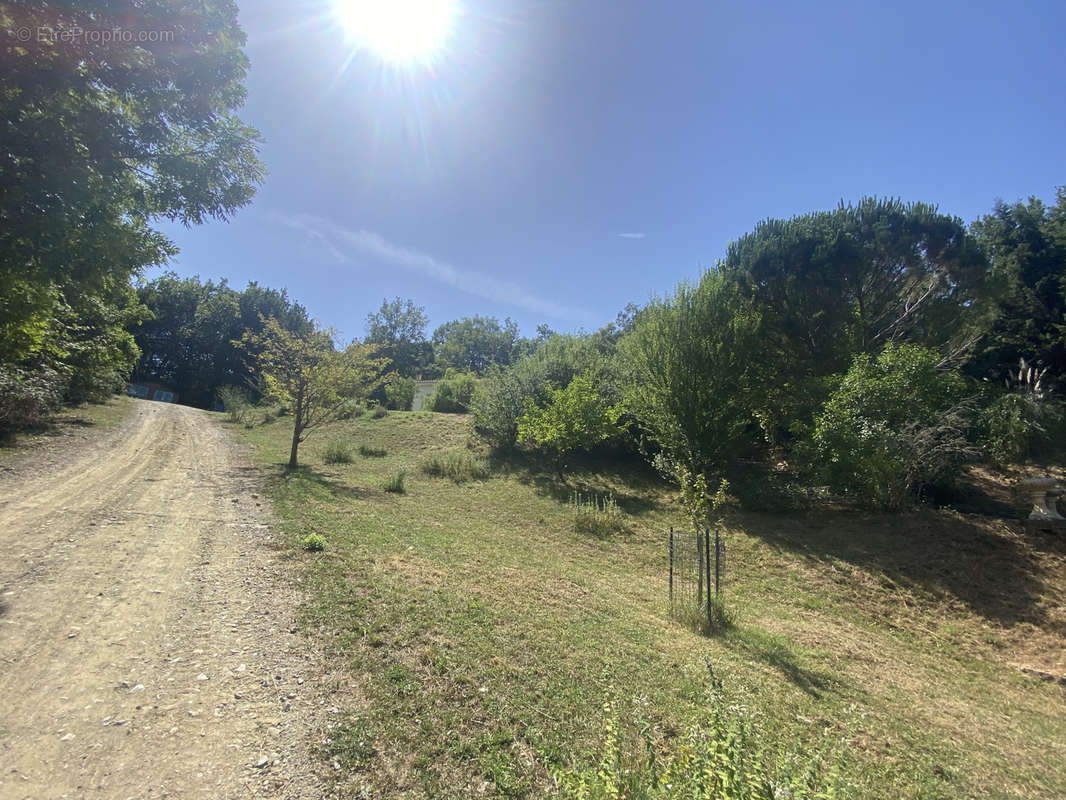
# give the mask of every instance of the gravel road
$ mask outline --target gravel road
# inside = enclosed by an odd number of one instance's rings
[[[293,625],[300,589],[271,539],[271,518],[246,451],[214,416],[187,407],[133,400],[126,421],[108,430],[92,429],[7,462],[0,476],[0,798],[319,798],[327,795],[309,752],[313,737],[335,719],[320,653]]]

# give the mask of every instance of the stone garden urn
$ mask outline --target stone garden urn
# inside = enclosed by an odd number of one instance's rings
[[[1030,521],[1045,522],[1061,522],[1066,523],[1066,519],[1058,513],[1056,501],[1064,492],[1057,479],[1049,477],[1045,478],[1030,478],[1021,480],[1018,485],[1019,491],[1027,497],[1033,505],[1028,518]]]

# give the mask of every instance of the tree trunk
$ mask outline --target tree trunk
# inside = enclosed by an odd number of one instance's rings
[[[294,425],[294,429],[288,466],[289,469],[296,469],[298,465],[297,459],[298,457],[298,448],[300,441],[300,436],[302,432],[298,425]]]
[[[304,393],[302,384],[297,391],[294,412],[294,428],[290,454],[290,458],[288,464],[288,469],[297,469],[298,447],[300,442],[305,420],[304,415]]]

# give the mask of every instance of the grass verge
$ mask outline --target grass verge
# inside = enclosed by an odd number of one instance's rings
[[[132,400],[124,395],[115,395],[103,403],[89,403],[64,408],[49,425],[41,429],[19,432],[0,439],[0,461],[10,458],[20,453],[40,446],[58,436],[75,436],[89,428],[105,429],[119,425],[130,413]]]
[[[1019,663],[1066,673],[1066,546],[1051,538],[1031,538],[1001,521],[944,510],[889,516],[825,510],[790,516],[740,515],[729,535],[724,599],[739,621],[712,639],[668,618],[665,534],[676,519],[670,493],[640,470],[573,469],[567,487],[529,466],[500,464],[483,480],[459,483],[409,471],[403,495],[383,491],[388,478],[430,453],[465,446],[463,420],[425,412],[393,412],[383,419],[357,418],[314,433],[301,448],[302,469],[283,471],[291,430],[283,419],[238,433],[256,445],[279,516],[310,595],[302,616],[309,635],[322,636],[367,703],[347,710],[344,723],[327,735],[321,755],[340,764],[338,792],[352,796],[470,797],[544,797],[557,791],[555,776],[592,774],[603,752],[604,697],[609,694],[623,754],[673,751],[707,710],[708,670],[720,679],[727,705],[746,709],[768,760],[791,774],[818,753],[839,773],[840,795],[867,798],[1066,797],[1066,719],[1063,687],[1024,675]],[[604,540],[576,533],[569,498],[571,490],[614,496],[632,533]],[[388,453],[339,468],[324,464],[324,450],[335,436]],[[310,532],[325,535],[330,549],[320,557],[304,556],[299,541]]]

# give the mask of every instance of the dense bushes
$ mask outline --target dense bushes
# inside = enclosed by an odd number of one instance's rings
[[[762,399],[760,316],[725,279],[720,271],[709,271],[697,285],[681,284],[672,298],[654,302],[643,311],[634,330],[619,343],[618,351],[625,377],[623,390],[626,410],[635,419],[643,432],[671,459],[697,474],[720,475],[730,463],[750,453],[757,443],[755,409]]]
[[[439,380],[433,392],[425,402],[425,410],[447,413],[468,413],[471,409],[473,397],[478,385],[478,380],[474,375],[453,370],[448,370],[444,377]]]
[[[412,378],[405,377],[394,374],[386,380],[384,388],[387,407],[394,410],[409,411],[412,407],[416,389],[416,381]]]
[[[577,375],[588,376],[595,384],[594,390],[611,406],[619,399],[620,391],[615,369],[610,357],[617,337],[609,337],[601,333],[584,336],[552,334],[543,339],[533,351],[509,367],[492,371],[482,380],[471,401],[472,426],[495,451],[508,451],[516,446],[519,434],[519,419],[533,408],[542,408],[549,403],[553,390],[566,389]]]
[[[963,375],[954,365],[966,362],[957,337],[938,350],[915,342],[932,330],[904,320],[894,327],[849,330],[844,309],[831,345],[839,354],[853,350],[851,368],[834,374],[803,352],[803,338],[817,337],[821,329],[797,327],[801,319],[785,320],[727,268],[707,271],[697,284],[682,284],[672,296],[651,302],[620,335],[550,336],[510,367],[489,372],[473,396],[472,426],[495,450],[506,451],[519,443],[552,457],[558,468],[569,449],[589,449],[612,433],[659,462],[674,465],[667,476],[715,484],[726,475],[740,478],[773,464],[874,507],[898,510],[921,498],[927,489],[950,486],[968,462],[986,454],[1001,461],[1036,455],[1050,440],[1063,415],[1040,385],[1024,386],[1015,374],[1014,388],[1004,394]],[[924,265],[915,269],[940,293],[936,304],[915,306],[939,326],[946,302],[973,303],[973,293],[954,296],[938,282],[946,275],[971,269],[973,255],[961,245],[945,250],[953,261],[941,271]],[[916,283],[882,276],[884,291],[911,293]],[[975,325],[980,313],[956,310],[951,312],[963,327]],[[913,212],[931,225],[956,225],[918,209]],[[907,209],[870,207],[861,213],[886,213],[893,219]],[[885,330],[899,334],[899,341],[879,342]],[[885,309],[898,310],[896,299],[882,298]],[[796,291],[815,291],[813,284]]]
[[[915,492],[929,486],[950,484],[966,462],[978,456],[978,450],[968,439],[974,404],[966,399],[968,386],[958,372],[938,369],[940,357],[930,350],[913,345],[890,345],[875,359],[860,355],[829,398],[816,421],[813,437],[814,470],[834,489],[854,495],[868,503],[886,509],[898,509],[906,505]]]
[[[548,455],[552,459],[559,477],[563,477],[563,459],[566,454],[577,449],[587,450],[617,432],[617,423],[621,413],[621,406],[610,404],[590,375],[578,375],[564,388],[552,390],[548,401],[539,407],[531,398],[527,398],[523,415],[517,421],[518,441],[528,443]]]
[[[32,371],[0,366],[0,434],[5,434],[18,429],[34,427],[46,423],[58,410],[61,404],[64,386],[63,376],[54,370],[44,369]]]
[[[530,356],[521,360],[511,368],[490,373],[476,391],[472,400],[472,424],[474,429],[495,451],[502,452],[514,448],[518,435],[518,419],[525,411],[527,400],[539,397],[546,393],[548,387],[542,365]]]
[[[986,405],[979,417],[978,424],[982,442],[990,459],[999,464],[1022,460],[1045,453],[1053,442],[1062,440],[1065,431],[1061,429],[1066,415],[1061,404],[1055,401],[1044,385],[1046,370],[1036,370],[1022,359],[1017,370],[1012,372],[1007,382],[1007,391],[994,396]]]

